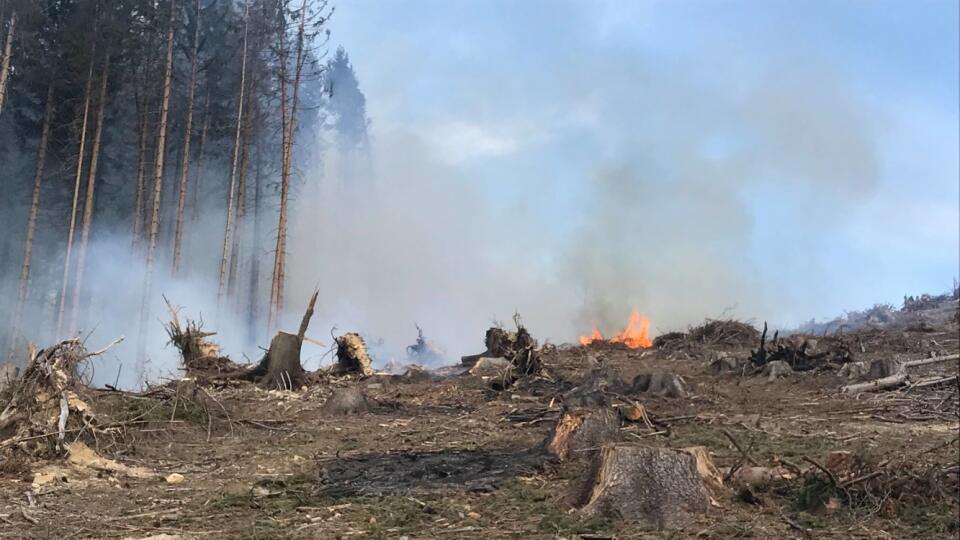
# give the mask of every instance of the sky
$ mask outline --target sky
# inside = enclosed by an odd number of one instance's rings
[[[958,91],[958,3],[954,1],[585,1],[349,0],[338,3],[331,24],[332,44],[346,47],[367,98],[378,185],[393,196],[426,202],[426,215],[400,218],[429,239],[404,251],[424,250],[421,266],[440,255],[471,260],[425,271],[442,291],[425,304],[434,306],[455,295],[515,295],[499,303],[466,302],[450,316],[476,308],[480,319],[507,318],[514,307],[556,341],[571,340],[578,329],[596,324],[609,331],[634,306],[650,316],[656,331],[673,330],[709,317],[728,315],[789,325],[883,302],[899,304],[905,294],[945,292],[960,272],[960,179]],[[413,283],[420,266],[393,262],[401,254],[388,251],[364,260]],[[384,286],[384,302],[406,302],[415,313],[415,295],[396,296]],[[436,279],[443,269],[475,284],[460,288],[455,279]],[[464,242],[440,239],[454,230]],[[299,282],[313,286],[317,279],[305,274]]]

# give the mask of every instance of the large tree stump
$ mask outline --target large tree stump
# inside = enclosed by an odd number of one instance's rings
[[[370,376],[374,374],[372,366],[372,359],[369,354],[363,338],[359,334],[351,332],[335,339],[337,346],[337,362],[336,371],[340,373],[357,373],[363,376]]]
[[[577,495],[577,500],[583,514],[588,516],[603,515],[637,522],[644,527],[656,529],[675,528],[682,526],[694,515],[707,513],[709,505],[709,497],[697,469],[697,460],[690,454],[672,449],[643,447],[625,444],[605,445],[595,457]]]
[[[566,411],[558,420],[551,432],[542,443],[542,448],[561,462],[586,457],[591,450],[595,450],[607,443],[617,442],[621,440],[619,415],[612,408],[601,408],[597,409],[578,409]]]
[[[300,359],[301,348],[309,322],[314,312],[315,305],[319,291],[315,291],[310,300],[297,334],[292,334],[280,331],[275,334],[267,352],[256,367],[246,372],[242,373],[240,378],[253,381],[266,388],[273,388],[295,390],[303,386],[305,379],[305,372],[302,367]]]
[[[253,370],[257,374],[253,377],[262,386],[266,388],[274,388],[294,390],[300,388],[304,384],[305,374],[300,361],[301,342],[297,335],[281,332],[277,332],[271,341],[270,347],[258,366]]]

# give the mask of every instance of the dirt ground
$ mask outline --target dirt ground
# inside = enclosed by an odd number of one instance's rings
[[[690,333],[658,348],[632,350],[618,345],[544,347],[545,375],[522,380],[506,390],[494,390],[489,379],[467,374],[440,379],[378,375],[364,379],[316,377],[301,391],[263,390],[249,383],[202,385],[187,379],[139,393],[89,389],[84,396],[104,428],[88,443],[103,456],[150,472],[142,477],[71,467],[60,460],[12,453],[0,464],[0,537],[19,538],[580,538],[945,538],[958,536],[959,410],[957,381],[858,394],[839,393],[840,386],[851,383],[833,365],[774,380],[737,373],[714,374],[708,364],[721,356],[746,359],[760,342]],[[648,394],[611,396],[610,407],[642,402],[653,423],[625,422],[621,431],[626,443],[675,448],[704,445],[719,468],[745,465],[737,443],[761,466],[785,464],[797,474],[747,491],[734,485],[715,495],[711,510],[677,531],[645,531],[614,516],[586,518],[570,507],[568,493],[586,468],[583,461],[560,464],[545,459],[535,451],[560,414],[564,394],[584,381],[597,367],[615,370],[627,383],[638,373],[670,372],[684,377],[688,397],[672,398]],[[845,350],[851,354],[843,362],[895,358],[905,361],[955,354],[960,350],[955,301],[937,307],[949,316],[930,325],[862,329],[819,340],[817,350]],[[371,405],[369,413],[325,417],[320,407],[336,388],[360,387]],[[849,450],[860,464],[852,484],[836,484],[819,470],[830,451]],[[958,373],[957,360],[909,368],[912,382]],[[35,481],[43,470],[53,479]]]

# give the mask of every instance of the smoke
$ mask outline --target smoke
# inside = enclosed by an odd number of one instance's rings
[[[305,303],[315,286],[320,292],[311,332],[319,340],[329,328],[361,331],[369,340],[382,341],[380,362],[404,357],[405,348],[416,340],[415,322],[423,328],[427,338],[449,353],[448,361],[458,361],[460,355],[482,351],[484,330],[496,322],[508,322],[518,309],[532,330],[561,337],[572,335],[572,322],[568,316],[576,304],[574,292],[563,287],[548,265],[537,259],[544,250],[515,229],[521,221],[488,202],[489,194],[463,180],[463,172],[442,163],[414,133],[400,131],[379,133],[373,144],[375,160],[370,172],[375,178],[355,178],[358,185],[346,190],[334,178],[309,177],[305,191],[295,200],[288,254],[290,264],[288,306],[291,323],[296,316],[295,307]]]
[[[384,353],[400,357],[415,337],[414,321],[455,357],[482,350],[483,329],[494,321],[507,321],[518,310],[537,337],[567,343],[597,324],[605,333],[621,329],[633,307],[650,316],[655,332],[682,328],[708,317],[731,316],[786,321],[781,306],[803,313],[814,301],[793,298],[783,282],[770,281],[772,263],[803,267],[821,264],[803,242],[814,242],[843,223],[842,207],[856,197],[869,197],[879,178],[870,107],[824,66],[812,66],[789,77],[771,73],[734,92],[697,87],[703,81],[676,79],[616,58],[592,59],[556,85],[569,90],[560,108],[579,112],[562,126],[600,149],[564,178],[524,166],[529,176],[508,187],[476,178],[487,162],[524,165],[522,152],[536,152],[546,160],[564,160],[565,143],[531,131],[527,122],[511,137],[509,118],[487,122],[467,115],[456,136],[430,137],[450,131],[450,122],[415,130],[374,122],[372,178],[355,179],[360,188],[342,190],[335,162],[307,177],[308,189],[298,197],[290,242],[290,303],[304,303],[315,286],[320,288],[317,324],[359,330],[383,340]],[[789,236],[796,245],[757,246],[757,224],[766,212],[797,216]],[[576,194],[572,208],[550,197],[556,191]],[[557,128],[556,121],[544,120],[544,131]],[[583,80],[603,81],[584,88]],[[800,82],[818,80],[814,88]]]

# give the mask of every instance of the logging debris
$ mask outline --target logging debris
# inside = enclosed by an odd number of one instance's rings
[[[542,352],[537,343],[523,324],[519,314],[515,314],[513,320],[517,331],[510,332],[498,326],[492,327],[486,331],[484,342],[486,349],[483,353],[461,357],[462,366],[472,367],[482,358],[503,358],[511,364],[500,382],[494,385],[496,389],[504,389],[509,387],[519,379],[539,373],[542,368],[541,356]]]

